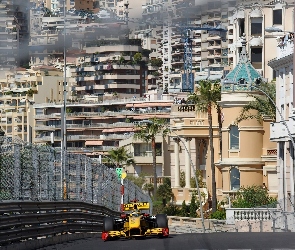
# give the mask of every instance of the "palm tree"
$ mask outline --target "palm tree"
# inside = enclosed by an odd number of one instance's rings
[[[210,153],[211,157],[210,158],[211,164],[212,192],[212,212],[216,212],[217,208],[216,185],[215,174],[214,156],[213,137],[212,114],[212,108],[216,107],[218,115],[221,115],[220,107],[217,102],[221,100],[221,86],[217,81],[203,80],[199,82],[199,86],[196,91],[196,92],[192,94],[188,97],[188,101],[190,101],[196,105],[196,110],[207,113],[208,117],[209,129],[209,135]],[[217,120],[221,123],[221,119]],[[221,127],[221,125],[218,126]]]
[[[126,149],[125,147],[118,147],[120,148],[110,150],[107,158],[107,162],[110,163],[114,163],[116,167],[119,167],[123,165],[129,166],[135,163],[135,162],[131,155]]]
[[[249,102],[248,104],[244,106],[240,114],[236,119],[236,123],[239,123],[244,120],[251,119],[255,119],[261,123],[263,121],[263,117],[267,117],[271,119],[273,121],[275,121],[276,115],[276,107],[274,104],[276,101],[276,87],[275,83],[263,83],[259,86],[259,90],[260,89],[270,96],[268,97],[264,95],[250,94],[248,95],[254,98],[254,100]],[[269,99],[272,98],[273,102]],[[253,111],[257,111],[258,112],[253,112]]]
[[[163,135],[163,137],[167,135],[169,131],[167,127],[167,123],[165,119],[158,118],[154,117],[155,118],[150,118],[146,123],[142,125],[140,124],[137,125],[137,129],[134,135],[134,138],[140,140],[144,141],[148,143],[151,142],[152,151],[153,171],[153,179],[154,185],[153,194],[156,198],[157,184],[156,161],[156,143],[155,141],[156,135],[161,134]]]

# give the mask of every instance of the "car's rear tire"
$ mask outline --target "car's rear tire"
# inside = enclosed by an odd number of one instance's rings
[[[168,220],[166,214],[157,214],[156,217],[156,223],[158,228],[168,228]]]
[[[111,217],[105,217],[103,220],[103,231],[105,232],[114,231],[114,219]]]

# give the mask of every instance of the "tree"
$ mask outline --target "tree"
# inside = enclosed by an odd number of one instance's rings
[[[207,113],[209,126],[210,158],[211,163],[212,193],[212,212],[215,212],[217,208],[216,184],[215,175],[214,155],[213,138],[212,114],[212,109],[214,106],[217,110],[217,114],[220,108],[217,102],[221,100],[221,88],[220,84],[216,81],[203,80],[199,82],[199,87],[197,88],[195,93],[191,94],[188,98],[188,100],[196,105],[196,110]],[[220,121],[221,123],[221,118]]]
[[[276,199],[269,196],[267,189],[266,189],[261,186],[253,185],[254,186],[245,187],[241,187],[237,193],[236,195],[236,199],[232,202],[232,207],[237,208],[252,208],[262,206],[272,206],[276,203]]]
[[[158,58],[153,58],[150,60],[151,66],[160,67],[162,67],[163,61],[162,63],[162,59]]]
[[[134,55],[133,59],[136,64],[140,62],[141,60],[142,62],[142,54],[139,52],[138,52]]]
[[[163,206],[166,206],[167,202],[174,196],[172,190],[171,186],[171,182],[169,178],[164,178],[163,184],[158,187],[157,192],[157,198],[161,198],[162,200]]]
[[[186,184],[185,181],[185,172],[182,170],[181,169],[180,176],[180,187],[183,188],[184,188]]]
[[[123,165],[129,166],[135,163],[135,162],[130,153],[123,147],[118,147],[120,148],[110,150],[109,153],[107,160],[108,163],[114,163],[116,167],[119,167]]]
[[[191,177],[190,184],[192,189],[193,188],[197,188],[196,181],[197,178],[199,188],[202,188],[206,187],[206,183],[204,182],[203,181],[202,170],[198,169],[196,169],[196,177]]]
[[[151,196],[151,192],[153,192],[154,187],[152,183],[146,183],[145,185],[144,183],[143,190],[148,192],[149,196]]]
[[[182,203],[180,214],[182,217],[187,217],[189,212],[189,206],[187,206],[185,201],[185,199]]]
[[[151,142],[153,167],[153,176],[154,188],[153,193],[154,191],[154,197],[156,197],[157,187],[157,182],[156,161],[156,135],[162,134],[163,137],[167,135],[169,131],[167,127],[167,123],[165,119],[158,118],[154,117],[155,118],[150,118],[147,123],[143,124],[138,124],[137,127],[134,137],[137,140],[142,140],[148,143]]]
[[[263,121],[263,117],[267,117],[271,119],[273,121],[275,121],[276,115],[276,107],[274,104],[276,101],[276,87],[275,83],[262,83],[258,88],[262,90],[269,95],[270,98],[263,94],[261,95],[254,94],[250,94],[248,95],[254,98],[254,100],[249,102],[248,104],[244,106],[240,114],[236,119],[236,123],[240,123],[241,121],[251,119],[255,119],[261,123]],[[271,98],[274,102],[274,103],[269,99]],[[255,111],[257,112],[252,112]]]
[[[196,196],[194,192],[193,192],[191,197],[190,210],[190,217],[191,217],[195,218],[196,216],[197,205],[196,202]]]
[[[126,177],[126,179],[130,180],[131,181],[141,189],[142,189],[144,184],[146,180],[146,174],[142,172],[137,176],[133,175],[129,175],[129,173]]]

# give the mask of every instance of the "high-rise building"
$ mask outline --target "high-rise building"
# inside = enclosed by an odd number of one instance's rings
[[[19,1],[9,0],[5,0],[0,3],[0,63],[0,69],[1,78],[4,77],[4,72],[13,68],[17,67],[21,65],[27,65],[28,53],[28,38],[27,7],[25,4],[21,4]]]

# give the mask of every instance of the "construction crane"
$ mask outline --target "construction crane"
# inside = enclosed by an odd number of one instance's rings
[[[193,92],[194,90],[194,75],[192,71],[193,66],[192,57],[192,47],[193,35],[193,31],[200,30],[205,30],[210,32],[208,33],[217,32],[221,35],[227,31],[228,30],[220,25],[218,25],[215,27],[208,25],[202,25],[202,27],[176,25],[176,26],[181,32],[183,37],[181,39],[184,44],[184,57],[183,55],[184,64],[182,78],[182,92]]]

